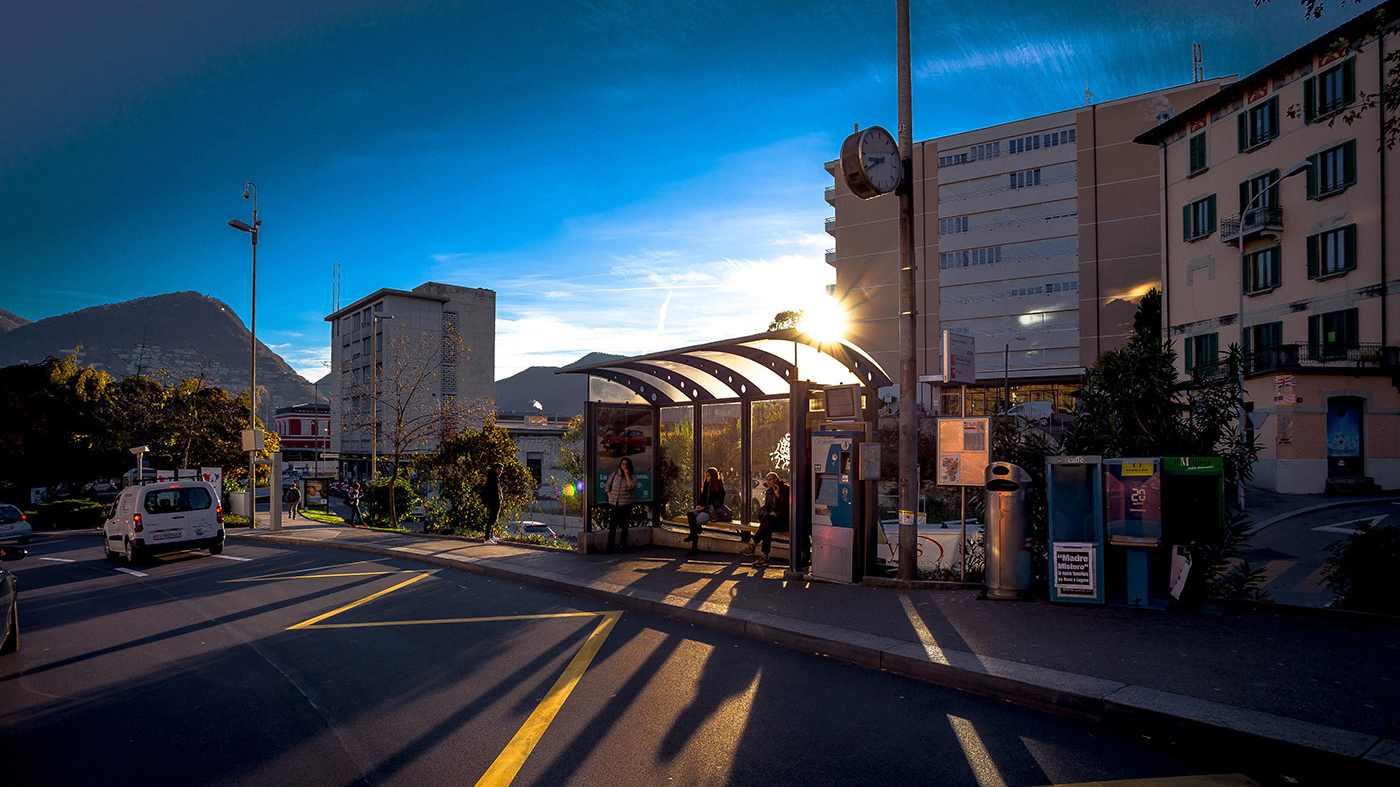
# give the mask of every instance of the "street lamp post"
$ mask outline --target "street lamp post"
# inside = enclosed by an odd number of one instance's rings
[[[253,432],[254,441],[249,451],[248,514],[251,526],[256,527],[256,483],[255,479],[257,444],[256,410],[257,406],[256,361],[256,248],[259,228],[261,223],[258,217],[255,183],[247,182],[243,194],[245,200],[252,198],[253,205],[252,222],[251,226],[237,219],[231,219],[227,222],[228,226],[250,234],[252,251],[251,298],[250,321],[250,346],[249,429]]]
[[[371,470],[370,479],[372,483],[377,477],[377,440],[379,428],[379,386],[378,382],[379,368],[377,361],[377,346],[379,342],[379,335],[377,326],[378,320],[394,319],[393,315],[383,315],[371,312],[371,363],[372,385],[370,400],[372,411],[371,422],[372,436]]]
[[[1017,341],[1024,341],[1026,337],[1022,335],[1019,335],[1007,341],[1004,348],[1004,381],[1005,391],[1003,412],[1008,411],[1012,405],[1011,400],[1009,373],[1009,349],[1010,343]]]
[[[1245,366],[1247,359],[1244,355],[1247,332],[1244,313],[1245,295],[1248,283],[1247,276],[1245,244],[1245,228],[1249,212],[1262,197],[1284,180],[1307,171],[1312,165],[1311,161],[1303,160],[1291,166],[1266,187],[1260,189],[1243,207],[1240,214],[1237,239],[1239,254],[1239,268],[1241,275],[1241,281],[1239,289],[1237,322],[1239,335],[1238,344],[1240,355],[1237,373],[1238,384],[1241,389],[1239,407],[1239,417],[1238,428],[1241,441],[1246,433],[1247,416],[1245,406]],[[1242,511],[1244,507],[1244,488],[1243,479],[1239,479],[1237,486],[1237,505]]]

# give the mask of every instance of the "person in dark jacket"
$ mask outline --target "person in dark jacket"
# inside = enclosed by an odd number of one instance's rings
[[[302,499],[298,483],[294,483],[288,489],[285,494],[284,499],[288,511],[289,519],[296,518],[299,507]]]
[[[632,461],[628,458],[622,458],[617,469],[609,477],[604,486],[608,503],[611,507],[608,537],[605,552],[613,552],[617,530],[621,529],[620,550],[626,552],[628,534],[638,481],[634,474]]]
[[[486,509],[486,516],[484,530],[484,538],[487,543],[498,543],[498,539],[492,536],[498,518],[501,505],[500,482],[503,464],[499,462],[493,462],[489,467],[485,480],[480,489],[480,499]]]
[[[363,495],[363,490],[360,482],[356,482],[348,488],[345,498],[346,504],[350,507],[351,513],[349,524],[353,526],[357,525],[361,526],[365,525],[362,515],[360,507]]]
[[[789,488],[775,472],[770,472],[765,479],[765,498],[760,513],[760,525],[754,536],[754,543],[760,546],[761,554],[754,561],[753,566],[764,566],[770,562],[771,537],[774,532],[786,532],[789,527]],[[746,554],[752,554],[751,546]]]
[[[694,508],[687,513],[690,534],[684,539],[692,544],[688,555],[698,554],[698,538],[702,527],[706,522],[719,519],[720,508],[724,506],[725,498],[725,488],[716,467],[711,467],[706,470],[699,495]]]

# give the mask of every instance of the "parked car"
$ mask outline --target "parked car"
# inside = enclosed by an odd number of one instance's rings
[[[527,535],[536,535],[555,538],[559,537],[557,533],[549,526],[538,522],[529,521],[521,523],[520,533]]]
[[[1023,419],[1043,425],[1049,425],[1056,412],[1053,403],[1048,401],[1035,401],[1031,402],[1024,402],[1013,406],[1002,414]]]
[[[0,617],[3,617],[3,639],[0,639],[0,655],[17,652],[19,635],[17,611],[17,579],[13,573],[0,566]],[[0,551],[0,561],[12,561],[24,558],[27,554],[25,550],[16,546],[1,546]]]
[[[109,559],[123,557],[130,563],[135,563],[147,556],[159,553],[191,549],[208,549],[212,555],[221,554],[224,542],[223,510],[216,491],[207,481],[184,480],[176,482],[127,487],[119,496],[113,516],[104,525],[104,552]]]
[[[13,541],[18,544],[24,544],[28,542],[32,534],[32,528],[26,517],[19,508],[8,504],[0,504],[0,541]]]

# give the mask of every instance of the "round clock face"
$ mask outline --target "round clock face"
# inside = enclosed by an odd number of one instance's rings
[[[864,130],[857,131],[846,138],[842,145],[840,160],[843,176],[852,193],[862,199],[869,199],[895,190],[902,181],[903,169],[896,140],[885,128],[873,126]]]
[[[902,168],[896,141],[884,128],[873,127],[863,131],[860,147],[861,164],[871,185],[883,194],[893,191],[900,182]]]

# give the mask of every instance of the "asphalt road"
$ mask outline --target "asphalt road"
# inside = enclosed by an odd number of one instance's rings
[[[1117,737],[1110,731],[711,630],[460,572],[333,551],[230,543],[222,557],[183,552],[137,567],[140,577],[103,558],[97,538],[38,538],[24,561],[8,564],[21,576],[21,651],[0,659],[0,782],[17,785],[407,785],[913,785],[1043,785],[1237,772],[1239,765],[1156,741]],[[1276,783],[1277,774],[1250,774],[1264,783]]]
[[[1277,603],[1324,608],[1334,599],[1322,577],[1322,570],[1328,556],[1327,547],[1346,538],[1360,522],[1373,522],[1382,527],[1400,526],[1400,503],[1382,502],[1351,505],[1299,514],[1274,523],[1258,532],[1241,555],[1254,568],[1264,567],[1268,580],[1263,589]]]

